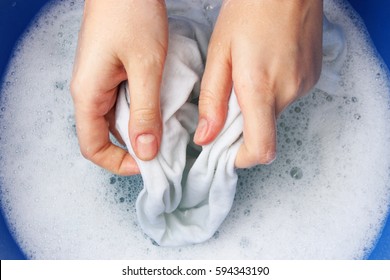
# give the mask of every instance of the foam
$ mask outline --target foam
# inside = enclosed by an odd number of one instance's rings
[[[16,240],[29,258],[44,259],[232,259],[252,258],[275,259],[357,259],[366,257],[375,242],[387,213],[390,197],[389,177],[390,153],[388,146],[390,138],[389,91],[388,73],[373,49],[360,20],[348,5],[338,1],[324,1],[328,17],[342,25],[347,37],[348,56],[339,90],[331,93],[316,91],[295,102],[281,116],[278,122],[278,157],[273,164],[239,171],[239,183],[234,205],[227,219],[212,239],[202,244],[179,248],[164,248],[156,246],[145,236],[137,225],[134,202],[143,185],[140,176],[122,177],[110,174],[82,158],[78,147],[69,85],[79,25],[82,13],[82,3],[65,0],[45,8],[17,46],[2,87],[0,106],[0,187],[3,209]],[[206,5],[204,1],[202,8],[206,14],[216,5]]]

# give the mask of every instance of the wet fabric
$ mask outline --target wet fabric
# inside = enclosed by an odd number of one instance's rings
[[[224,128],[217,138],[211,143],[200,148],[191,141],[198,121],[198,112],[196,101],[199,94],[199,84],[203,73],[207,47],[213,23],[205,18],[204,22],[190,19],[175,12],[169,21],[170,33],[169,44],[161,90],[161,104],[163,132],[160,151],[156,158],[150,161],[143,161],[137,158],[130,143],[128,135],[129,105],[130,94],[127,83],[123,84],[118,94],[116,113],[116,126],[130,153],[136,159],[145,185],[136,202],[136,210],[139,223],[146,234],[161,246],[181,246],[203,242],[212,237],[227,216],[233,204],[238,175],[233,164],[242,141],[243,120],[234,91],[232,90],[227,118]],[[324,16],[323,63],[321,78],[316,87],[326,92],[332,92],[338,84],[339,74],[344,58],[345,49],[344,36],[339,28],[327,21]]]

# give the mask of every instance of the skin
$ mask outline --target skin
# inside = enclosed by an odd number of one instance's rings
[[[123,80],[129,79],[131,97],[131,119],[129,123],[130,139],[138,157],[143,160],[149,160],[155,157],[159,148],[162,130],[159,98],[162,75],[167,50],[168,38],[168,27],[166,10],[164,1],[150,0],[106,0],[102,1],[86,0],[71,85],[71,90],[74,103],[78,136],[81,152],[85,158],[114,173],[122,175],[131,175],[139,172],[137,164],[128,152],[110,142],[109,131],[123,144],[114,126],[114,109],[119,85]]]
[[[235,163],[236,167],[241,168],[249,167],[258,164],[270,164],[276,156],[276,134],[275,121],[278,115],[291,103],[309,91],[319,78],[322,60],[322,24],[323,2],[318,0],[296,0],[292,1],[260,0],[232,0],[224,2],[210,41],[205,71],[201,86],[201,91],[199,103],[200,119],[195,138],[196,143],[202,145],[209,143],[218,135],[224,125],[228,109],[227,104],[233,86],[244,118],[243,136],[244,142],[240,148]]]
[[[224,0],[210,43],[205,72],[202,80],[199,104],[199,122],[194,141],[198,144],[204,145],[214,140],[221,130],[226,120],[228,100],[233,87],[244,118],[243,143],[239,150],[235,164],[239,168],[272,162],[276,154],[276,134],[275,121],[278,115],[291,103],[309,91],[319,78],[322,59],[322,23],[323,1],[316,0]],[[98,1],[86,0],[83,22],[80,33],[71,89],[75,107],[77,129],[81,152],[86,158],[114,173],[125,175],[139,173],[136,163],[126,151],[112,144],[109,139],[109,130],[121,141],[112,123],[118,86],[122,80],[129,79],[131,99],[129,130],[131,143],[138,157],[146,161],[154,158],[158,151],[162,132],[159,98],[162,73],[167,49],[167,17],[164,1],[150,0],[112,0]]]

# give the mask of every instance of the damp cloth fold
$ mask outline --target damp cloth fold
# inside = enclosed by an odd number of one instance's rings
[[[199,148],[191,141],[198,121],[198,112],[196,101],[199,94],[199,84],[203,73],[207,47],[213,25],[189,19],[178,15],[169,18],[169,47],[162,82],[160,97],[163,127],[163,132],[159,154],[152,161],[142,161],[136,157],[128,136],[129,106],[130,94],[127,82],[123,83],[119,91],[116,110],[116,126],[130,153],[136,160],[142,176],[144,186],[136,201],[136,209],[139,225],[148,236],[161,246],[181,246],[203,242],[212,237],[227,216],[233,204],[238,177],[234,165],[235,159],[242,141],[243,120],[234,90],[232,90],[226,122],[219,136],[211,143]],[[345,43],[342,31],[324,17],[323,31],[323,65],[321,77],[316,87],[326,92],[332,92],[338,84],[340,70],[345,56]]]

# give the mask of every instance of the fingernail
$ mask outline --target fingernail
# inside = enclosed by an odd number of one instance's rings
[[[154,158],[157,153],[158,148],[157,147],[157,141],[156,137],[152,134],[143,134],[137,137],[137,153],[138,157],[142,160],[150,160]]]
[[[208,127],[208,123],[206,119],[202,118],[199,121],[198,126],[195,133],[194,137],[194,141],[196,142],[200,142],[204,141],[207,131]]]
[[[265,164],[270,165],[276,158],[276,153],[272,151],[271,153],[271,151],[267,153],[267,163]]]

